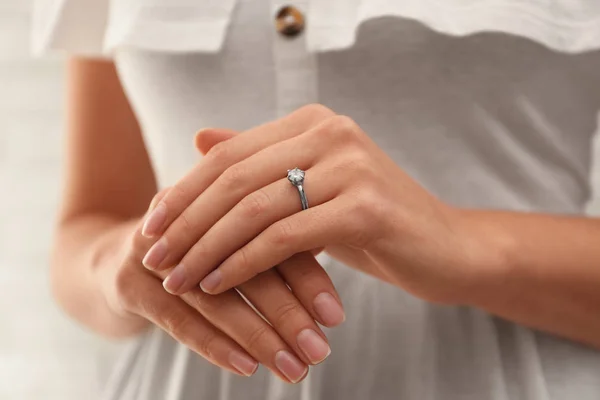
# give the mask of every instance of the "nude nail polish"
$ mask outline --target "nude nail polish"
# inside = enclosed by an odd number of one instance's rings
[[[165,279],[163,282],[163,286],[167,292],[175,295],[179,294],[179,291],[185,282],[186,278],[186,273],[185,268],[183,264],[177,265]]]
[[[299,347],[312,364],[318,364],[327,358],[330,354],[331,350],[328,344],[318,333],[311,329],[305,329],[298,334],[297,341]]]
[[[258,368],[258,364],[255,360],[248,356],[238,351],[232,351],[229,356],[229,361],[232,366],[238,371],[244,375],[249,377],[255,373]]]
[[[200,283],[200,288],[205,292],[211,294],[217,289],[221,282],[222,276],[221,272],[217,269],[208,274]]]
[[[293,355],[289,352],[285,350],[281,350],[275,354],[275,362],[276,366],[282,374],[288,378],[292,383],[297,383],[307,374],[308,370],[308,366],[304,365],[297,357]]]
[[[164,236],[156,242],[149,250],[143,258],[142,263],[147,269],[152,270],[157,269],[166,257],[168,252],[167,240]]]
[[[316,297],[313,302],[315,312],[320,316],[323,323],[327,326],[331,327],[339,325],[345,321],[345,314],[343,309],[339,302],[329,293],[323,292]]]
[[[164,223],[166,219],[166,206],[163,202],[159,202],[159,203],[150,213],[146,219],[144,223],[141,231],[142,235],[149,238],[155,236],[158,232]]]
[[[311,364],[318,364],[327,358],[331,352],[328,344],[318,333],[311,329],[306,329],[299,333],[296,339],[298,345],[306,357],[310,360]]]

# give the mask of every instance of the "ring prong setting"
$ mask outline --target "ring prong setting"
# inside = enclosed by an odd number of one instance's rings
[[[298,168],[293,168],[295,169],[288,170],[287,178],[294,186],[298,186],[302,185],[304,181],[305,173],[304,171]]]

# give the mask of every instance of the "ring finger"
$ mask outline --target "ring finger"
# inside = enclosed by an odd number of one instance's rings
[[[247,195],[285,176],[285,171],[290,168],[297,167],[307,169],[318,163],[325,153],[320,147],[314,146],[315,138],[319,137],[323,128],[319,126],[304,135],[297,136],[264,149],[246,159],[235,164],[225,171],[181,213],[179,217],[173,221],[164,234],[152,247],[144,257],[143,264],[151,270],[161,270],[169,268],[179,263],[181,259],[189,250],[199,238],[203,236],[208,230],[213,225],[242,199]]]
[[[209,293],[219,284],[217,280],[218,276],[208,274],[215,269],[218,265],[275,222],[285,218],[301,210],[298,190],[285,178],[250,193],[245,197],[209,229],[191,248],[165,281],[164,286],[170,293],[180,294],[198,285],[203,278],[208,277],[203,283],[202,289]],[[330,168],[326,165],[320,164],[306,171],[306,179],[305,190],[310,201],[313,206],[327,202],[336,196],[342,190],[342,182],[336,178],[337,172],[335,168]]]

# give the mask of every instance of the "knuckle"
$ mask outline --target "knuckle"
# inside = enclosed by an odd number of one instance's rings
[[[359,215],[363,215],[370,216],[372,211],[376,210],[379,203],[378,199],[380,198],[376,190],[370,187],[364,186],[359,192],[355,206],[357,211],[359,211]]]
[[[361,130],[357,123],[348,116],[341,115],[337,115],[332,117],[327,120],[326,128],[328,133],[338,140],[342,140],[346,142],[352,140],[356,140],[359,138]]]
[[[352,177],[351,182],[362,182],[366,177],[367,181],[370,177],[377,176],[373,161],[368,153],[364,149],[357,146],[357,148],[351,150],[344,156],[340,157],[339,162],[336,168],[341,173],[340,176],[347,177]],[[352,170],[351,174],[347,173]]]
[[[352,149],[352,150],[339,157],[338,160],[337,168],[345,170],[350,169],[354,172],[361,169],[365,167],[366,161],[366,157],[361,149]],[[353,178],[355,175],[353,172]]]
[[[266,338],[270,332],[269,328],[266,323],[259,326],[259,327],[255,328],[248,333],[246,341],[246,348],[251,351],[256,352],[260,350],[261,344]]]
[[[331,280],[321,265],[317,262],[313,263],[315,264],[311,264],[300,266],[294,266],[295,280],[296,278],[297,283],[308,289],[312,290],[316,288],[323,287],[331,284]]]
[[[307,114],[313,118],[318,119],[324,119],[336,115],[333,111],[327,107],[321,104],[317,103],[313,103],[304,106],[299,109],[298,112]]]
[[[274,319],[270,322],[276,327],[282,327],[289,323],[294,321],[297,317],[302,316],[302,306],[297,302],[291,301],[280,304],[276,308],[274,315]]]
[[[215,162],[218,164],[226,163],[229,158],[230,148],[229,143],[225,142],[220,142],[215,145],[207,152],[206,157],[210,159],[210,161]]]
[[[272,203],[271,199],[264,189],[262,188],[258,190],[242,199],[240,205],[242,208],[244,216],[249,218],[253,218],[261,215],[269,209]]]
[[[237,266],[240,271],[247,271],[249,270],[250,262],[249,251],[247,247],[248,246],[245,246],[241,248],[236,252],[235,261],[233,264]]]
[[[294,230],[290,222],[286,220],[282,220],[275,226],[274,231],[272,235],[272,242],[276,245],[287,245],[293,240]]]
[[[217,352],[213,350],[216,346],[216,341],[218,337],[216,333],[208,330],[203,334],[197,337],[194,334],[194,341],[193,345],[200,354],[208,358],[212,358],[212,355]]]
[[[373,224],[373,221],[380,221],[385,218],[385,214],[382,209],[381,201],[377,201],[380,197],[374,189],[370,188],[362,188],[358,194],[350,212],[351,220],[351,225],[349,231],[353,243],[360,248],[366,248],[372,237],[369,227],[374,226],[378,226],[378,224]]]
[[[177,223],[178,229],[180,229],[184,231],[185,232],[193,232],[193,224],[190,217],[189,211],[185,210],[178,218]]]
[[[187,339],[186,334],[188,332],[188,328],[191,322],[189,317],[183,317],[180,315],[171,315],[170,313],[166,313],[161,316],[161,322],[165,330],[171,334],[172,336],[181,341],[185,341]]]
[[[210,296],[199,290],[193,290],[188,293],[189,297],[190,305],[194,308],[199,311],[204,315],[219,315],[223,305],[223,300],[210,297]]]
[[[153,298],[143,297],[145,298],[134,298],[133,300],[135,303],[135,310],[138,314],[150,319],[154,318],[161,318],[160,308],[155,302]],[[159,322],[163,320],[160,319]]]
[[[186,189],[183,185],[179,184],[173,186],[170,190],[168,198],[164,200],[174,199],[174,201],[178,204],[186,202],[189,197],[188,191]]]
[[[226,169],[219,179],[220,183],[224,189],[228,191],[235,190],[241,187],[246,180],[246,172],[243,168],[236,164]]]

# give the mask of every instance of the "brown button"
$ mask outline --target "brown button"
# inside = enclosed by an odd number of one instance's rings
[[[304,17],[302,13],[296,8],[292,6],[284,6],[278,12],[275,17],[276,28],[279,33],[285,36],[290,37],[295,37],[303,31],[304,27]]]

